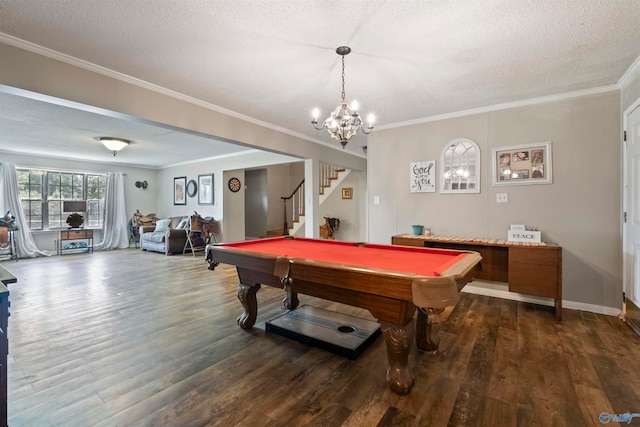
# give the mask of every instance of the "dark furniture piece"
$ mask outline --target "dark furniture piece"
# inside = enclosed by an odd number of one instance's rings
[[[68,229],[59,231],[58,246],[58,255],[62,255],[71,253],[84,252],[93,253],[93,229]]]
[[[235,265],[239,276],[238,297],[245,311],[238,319],[238,325],[245,329],[253,327],[257,316],[257,303],[256,294],[262,284],[285,289],[285,307],[291,311],[299,305],[298,293],[317,297],[366,309],[380,322],[388,353],[387,384],[391,390],[399,394],[408,394],[414,382],[413,372],[408,368],[408,358],[414,334],[413,318],[417,307],[421,308],[418,312],[416,341],[420,349],[433,351],[437,346],[430,339],[429,320],[457,301],[459,289],[471,280],[479,265],[481,258],[477,253],[423,248],[415,248],[290,237],[286,236],[237,243],[207,246],[206,257],[212,270],[220,263]]]
[[[8,371],[7,367],[8,343],[8,328],[9,306],[10,306],[9,297],[10,292],[5,285],[17,282],[17,279],[2,266],[0,264],[0,355],[0,427],[7,427],[7,379]]]
[[[405,234],[392,236],[392,244],[419,247],[429,247],[476,251],[482,255],[482,269],[474,278],[500,282],[508,282],[509,291],[535,296],[553,298],[555,302],[555,314],[558,321],[562,320],[562,248],[555,244],[547,243],[535,244],[529,243],[525,244],[492,239],[476,239],[442,236],[417,236]]]

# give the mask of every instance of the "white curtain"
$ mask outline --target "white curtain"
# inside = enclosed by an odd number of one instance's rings
[[[16,251],[18,258],[32,258],[40,256],[49,256],[50,254],[37,248],[36,244],[30,231],[25,225],[27,222],[22,208],[16,172],[15,164],[6,162],[0,163],[0,210],[2,210],[2,216],[8,209],[15,216],[18,230],[14,232]]]
[[[128,224],[128,220],[125,207],[124,182],[124,175],[120,172],[108,173],[105,196],[104,211],[104,218],[102,230],[103,240],[95,246],[94,250],[105,250],[129,248]]]

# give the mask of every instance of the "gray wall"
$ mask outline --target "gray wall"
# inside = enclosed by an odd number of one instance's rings
[[[245,216],[245,232],[247,238],[258,238],[266,235],[267,226],[268,210],[269,206],[267,194],[267,169],[263,169],[245,170],[245,205],[246,209]]]
[[[565,300],[598,306],[619,308],[621,304],[622,286],[620,187],[620,92],[612,92],[443,120],[374,132],[368,138],[368,179],[369,237],[370,242],[389,243],[391,235],[410,232],[411,223],[425,224],[437,234],[476,237],[505,238],[510,224],[536,225],[543,231],[543,240],[563,246],[563,291]],[[410,161],[436,160],[436,166],[440,167],[440,152],[447,142],[460,137],[472,139],[479,145],[481,152],[481,194],[410,193],[408,179]],[[495,187],[491,183],[491,150],[497,147],[534,143],[551,141],[553,153],[553,184]],[[496,193],[508,193],[508,203],[496,204]],[[373,204],[373,196],[379,196],[380,204]]]
[[[158,192],[158,204],[164,217],[193,214],[196,210],[202,217],[213,217],[221,223],[221,234],[220,238],[224,241],[237,241],[244,240],[245,236],[244,220],[245,216],[245,169],[258,168],[265,168],[269,165],[287,164],[297,160],[291,157],[263,151],[252,151],[246,154],[207,159],[182,165],[177,165],[161,169],[158,174],[158,185],[162,190]],[[187,205],[173,205],[173,177],[185,176],[189,179],[197,179],[198,174],[214,174],[214,205],[197,205],[197,197],[187,199]],[[233,193],[226,188],[228,180],[232,175],[239,178],[243,185],[239,193]]]
[[[284,218],[284,209],[281,197],[289,196],[300,182],[304,179],[304,162],[298,162],[289,164],[270,166],[267,169],[267,184],[268,206],[268,213],[267,224],[264,233],[268,230],[279,230],[283,228]],[[291,226],[291,201],[287,205],[288,210],[287,217],[288,225]]]

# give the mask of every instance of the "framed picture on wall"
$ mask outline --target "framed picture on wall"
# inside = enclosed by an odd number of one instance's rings
[[[492,164],[493,162],[492,177],[494,186],[515,185],[548,184],[552,184],[552,159],[551,142],[502,147],[493,149]]]
[[[186,187],[187,181],[186,177],[175,177],[174,180],[174,205],[186,205]]]
[[[214,174],[203,174],[198,176],[198,186],[199,190],[198,197],[198,205],[212,205],[214,201],[214,189],[213,185],[214,179]]]
[[[346,188],[342,188],[342,199],[352,199],[353,195],[353,188],[349,187],[344,187]]]

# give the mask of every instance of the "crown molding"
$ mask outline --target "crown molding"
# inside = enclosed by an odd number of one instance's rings
[[[382,130],[421,124],[443,120],[496,111],[533,105],[560,101],[580,97],[619,90],[618,84],[610,85],[570,92],[547,96],[505,103],[472,109],[438,115],[407,121],[378,126],[377,129]]]
[[[241,114],[153,84],[53,50],[0,32],[0,42],[84,69],[134,85],[213,111],[282,133],[344,152],[343,148],[334,144],[315,138]],[[499,104],[432,116],[406,121],[376,126],[379,131],[455,118],[501,110],[564,100],[618,90],[626,85],[636,74],[640,73],[640,55],[616,84],[553,95]],[[357,157],[366,158],[366,156],[357,152],[348,151],[349,154]]]
[[[634,62],[627,70],[619,80],[618,79],[617,85],[622,89],[626,88],[627,85],[636,77],[640,74],[640,55]]]

